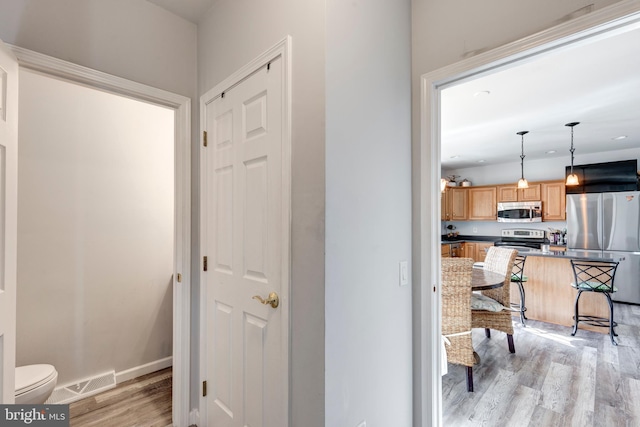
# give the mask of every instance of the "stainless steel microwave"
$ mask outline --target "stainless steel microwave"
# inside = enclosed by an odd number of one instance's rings
[[[521,223],[542,222],[542,201],[530,201],[528,202],[504,202],[498,203],[497,221],[500,222]]]

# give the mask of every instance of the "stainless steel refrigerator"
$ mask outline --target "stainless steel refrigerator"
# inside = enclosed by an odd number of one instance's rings
[[[620,259],[620,263],[616,272],[615,284],[619,291],[611,295],[614,301],[640,304],[640,191],[627,192],[578,194],[567,195],[567,245],[568,249],[592,251],[611,255],[616,259]]]

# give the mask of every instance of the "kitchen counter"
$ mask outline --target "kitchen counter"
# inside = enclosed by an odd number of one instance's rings
[[[524,275],[528,277],[528,281],[524,284],[526,295],[527,318],[566,326],[572,326],[576,291],[571,285],[574,280],[570,260],[595,261],[612,261],[611,254],[603,255],[595,251],[565,250],[563,245],[552,245],[553,250],[544,253],[539,249],[532,249],[522,248],[518,249],[519,254],[527,256],[524,269]],[[601,317],[608,317],[608,306],[605,299],[593,293],[584,293],[580,301],[580,313]],[[449,256],[450,244],[473,243],[480,244],[484,242],[491,245],[502,237],[490,236],[475,236],[460,235],[453,238],[447,238],[445,234],[442,238],[443,256]],[[520,297],[517,286],[510,286],[512,303],[519,303]],[[580,323],[580,328],[605,333],[606,329]],[[481,254],[477,253],[474,259],[482,260]],[[514,316],[519,316],[519,312],[513,312]]]
[[[606,261],[611,260],[610,255],[602,256],[596,252],[575,250],[542,252],[541,250],[530,249],[518,251],[522,254],[527,256],[524,268],[524,275],[528,277],[528,281],[524,283],[526,298],[525,304],[527,308],[526,314],[527,318],[569,327],[573,325],[574,303],[577,292],[571,285],[575,280],[570,260],[593,261]],[[580,298],[580,314],[600,317],[609,317],[608,304],[603,295],[591,292],[585,292]],[[581,323],[579,328],[604,333],[608,332],[608,328],[601,328]],[[519,302],[520,298],[517,286],[511,286],[511,303]],[[571,338],[569,328],[566,337]],[[520,315],[516,311],[514,315]]]
[[[525,256],[532,256],[552,258],[556,258],[571,259],[585,261],[620,261],[620,259],[613,258],[609,253],[604,255],[595,251],[569,250],[564,250],[560,251],[556,250],[551,250],[547,252],[537,249],[518,249],[518,254]]]
[[[456,243],[473,242],[493,242],[500,241],[502,237],[496,236],[488,236],[466,235],[459,235],[455,237],[447,237],[447,235],[442,235],[441,238],[442,244]]]

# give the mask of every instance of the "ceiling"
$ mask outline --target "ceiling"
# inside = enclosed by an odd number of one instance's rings
[[[627,31],[581,42],[529,60],[525,63],[444,89],[441,95],[441,161],[443,168],[454,169],[520,161],[521,139],[516,132],[529,131],[524,137],[524,149],[527,160],[565,156],[569,162],[570,129],[564,125],[570,122],[581,122],[574,129],[575,155],[640,147],[640,28],[632,28]],[[218,0],[147,0],[195,24]],[[619,140],[611,139],[621,136],[627,137]]]
[[[161,7],[168,11],[173,13],[193,23],[197,24],[204,13],[209,10],[216,0],[146,0]]]
[[[571,122],[581,122],[574,129],[575,155],[640,147],[640,27],[625,32],[589,41],[532,59],[523,64],[442,90],[441,160],[443,168],[452,169],[520,161],[521,138],[516,132],[529,131],[524,137],[524,152],[527,160],[566,156],[568,165],[571,131],[565,124]],[[612,139],[621,136],[628,138],[616,140]]]

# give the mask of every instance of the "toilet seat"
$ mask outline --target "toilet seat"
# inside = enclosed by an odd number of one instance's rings
[[[57,372],[53,366],[48,364],[37,364],[35,365],[30,365],[17,367],[15,373],[15,395],[16,397],[27,393],[44,385],[53,380],[57,380]]]

